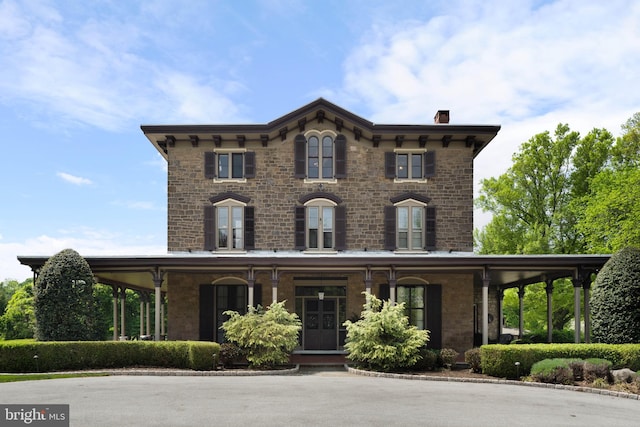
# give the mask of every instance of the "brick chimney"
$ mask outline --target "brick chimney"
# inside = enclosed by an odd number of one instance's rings
[[[449,110],[438,110],[434,118],[434,123],[439,124],[448,124],[450,115],[449,114]]]

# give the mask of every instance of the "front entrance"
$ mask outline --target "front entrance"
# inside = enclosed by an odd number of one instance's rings
[[[343,349],[346,334],[346,330],[343,324],[346,320],[346,286],[296,286],[296,312],[302,321],[303,327],[300,337],[300,349],[314,351],[334,351]],[[311,278],[305,282],[315,285]]]
[[[310,350],[335,350],[337,347],[337,310],[336,312],[337,300],[334,298],[320,300],[314,299],[307,299],[305,302],[304,335],[305,349]]]

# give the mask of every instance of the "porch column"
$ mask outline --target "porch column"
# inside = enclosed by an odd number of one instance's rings
[[[490,284],[490,277],[489,273],[486,269],[483,274],[482,297],[482,345],[488,344],[488,291]]]
[[[574,314],[575,328],[574,343],[581,343],[580,328],[580,322],[581,318],[580,314],[581,298],[581,292],[580,292],[582,284],[580,278],[578,277],[572,280],[574,288]]]
[[[518,293],[519,299],[519,336],[520,340],[523,336],[524,328],[524,304],[525,286],[520,284]]]
[[[161,336],[165,336],[166,334],[164,318],[165,320],[165,303],[164,298],[165,297],[161,296],[162,302],[160,306],[161,330]]]
[[[389,273],[389,290],[390,296],[389,298],[392,305],[395,305],[397,301],[396,290],[397,286],[397,282],[395,268],[392,267]]]
[[[145,292],[146,317],[146,334],[147,336],[151,335],[150,326],[150,294]]]
[[[365,272],[365,278],[364,282],[365,286],[365,293],[369,296],[372,292],[372,273],[369,266],[367,266],[367,268]]]
[[[503,334],[504,318],[503,302],[504,294],[504,290],[500,288],[497,293],[498,305],[499,326],[498,335],[499,337]]]
[[[116,286],[112,286],[113,304],[113,340],[116,341],[118,340],[118,289]]]
[[[547,305],[547,342],[552,344],[552,334],[553,330],[552,315],[552,302],[553,284],[553,280],[548,279],[546,282],[546,286],[545,291],[546,289]]]
[[[143,292],[140,292],[139,295],[140,302],[139,323],[139,334],[140,336],[144,335],[144,318],[145,306],[144,301],[145,297]]]
[[[125,323],[126,305],[126,289],[121,287],[120,291],[121,321],[120,328],[121,330],[120,335],[120,339],[122,340],[126,339],[126,327]]]
[[[159,307],[161,306],[161,287],[164,277],[165,272],[161,272],[159,268],[156,267],[155,271],[152,272],[155,292],[155,328],[154,341],[160,341],[160,311]]]
[[[247,273],[248,293],[248,306],[252,308],[254,307],[254,292],[255,278],[253,269],[250,267]]]
[[[591,343],[590,336],[590,294],[591,278],[589,277],[585,279],[583,284],[584,298],[584,324],[585,343]]]
[[[272,283],[272,302],[277,302],[278,292],[277,293],[278,283],[278,274],[277,269],[275,266],[272,271],[272,279],[271,277]]]

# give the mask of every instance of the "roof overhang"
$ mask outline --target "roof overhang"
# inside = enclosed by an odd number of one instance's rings
[[[272,252],[264,251],[256,254],[216,255],[209,253],[160,255],[156,256],[133,256],[85,257],[99,283],[141,290],[154,289],[154,273],[211,273],[247,271],[314,272],[331,272],[388,271],[422,273],[472,273],[478,281],[487,276],[492,286],[507,288],[565,277],[576,278],[598,272],[611,255],[481,255],[448,253],[442,254],[403,254],[383,252],[365,252],[316,255],[297,252]],[[37,273],[47,260],[47,256],[19,256],[18,261],[31,267]],[[164,292],[168,289],[166,277],[161,287]]]

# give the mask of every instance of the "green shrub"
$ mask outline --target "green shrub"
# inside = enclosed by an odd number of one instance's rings
[[[438,362],[439,356],[439,351],[434,349],[430,349],[425,347],[421,347],[419,351],[420,357],[418,361],[413,365],[412,369],[416,371],[433,371],[439,368]]]
[[[473,348],[465,352],[465,362],[469,365],[472,372],[477,373],[482,372],[481,361],[481,355],[480,348]]]
[[[482,372],[488,375],[505,378],[513,378],[517,376],[515,362],[520,362],[519,370],[521,375],[528,375],[534,363],[545,359],[560,358],[586,359],[593,358],[598,358],[611,361],[613,368],[628,367],[633,370],[640,369],[640,344],[622,344],[618,345],[602,344],[539,344],[505,345],[492,344],[481,347],[481,358]]]
[[[0,343],[0,372],[45,372],[69,370],[122,368],[127,367],[159,367],[183,369],[210,370],[214,368],[214,361],[219,349],[219,344],[208,342],[170,341],[155,342],[151,341],[104,341],[58,342],[9,341]]]
[[[243,353],[239,346],[234,343],[227,342],[221,344],[220,347],[219,362],[225,367],[232,367],[243,355]]]
[[[390,301],[383,302],[371,294],[366,294],[366,301],[361,316],[361,320],[354,322],[347,320],[345,324],[347,331],[345,347],[349,354],[348,358],[361,366],[368,369],[386,371],[392,371],[409,368],[415,365],[420,358],[420,348],[424,347],[428,340],[428,331],[418,329],[409,323],[408,319],[404,313],[404,303],[392,305]]]
[[[598,274],[593,289],[591,299],[591,315],[592,337],[594,341],[613,344],[622,343],[635,343],[640,342],[640,294],[640,248],[627,248],[613,254]]]
[[[529,332],[523,335],[522,339],[518,340],[518,343],[525,343],[529,344],[540,343],[547,343],[548,338],[546,330],[535,331]],[[572,330],[565,329],[563,330],[552,330],[552,343],[574,343],[575,339],[575,332]]]
[[[289,313],[284,306],[284,302],[275,302],[264,311],[262,307],[252,308],[243,316],[234,311],[226,311],[225,314],[230,316],[229,320],[223,323],[222,328],[225,332],[227,340],[235,343],[243,350],[250,365],[257,368],[264,368],[288,363],[290,354],[298,344],[298,335],[302,327],[298,316],[294,313]]]
[[[459,354],[456,350],[449,348],[445,348],[440,350],[439,355],[439,360],[438,358],[439,365],[445,368],[451,368],[456,362],[457,358]]]
[[[611,370],[612,363],[607,360],[596,358],[591,358],[584,361],[584,366],[583,370],[584,374],[584,380],[592,383],[595,379],[600,378],[606,380],[611,383],[612,379]]]
[[[530,375],[533,380],[538,382],[558,384],[573,384],[574,380],[573,371],[570,367],[570,362],[575,361],[570,359],[545,359],[533,364]]]

